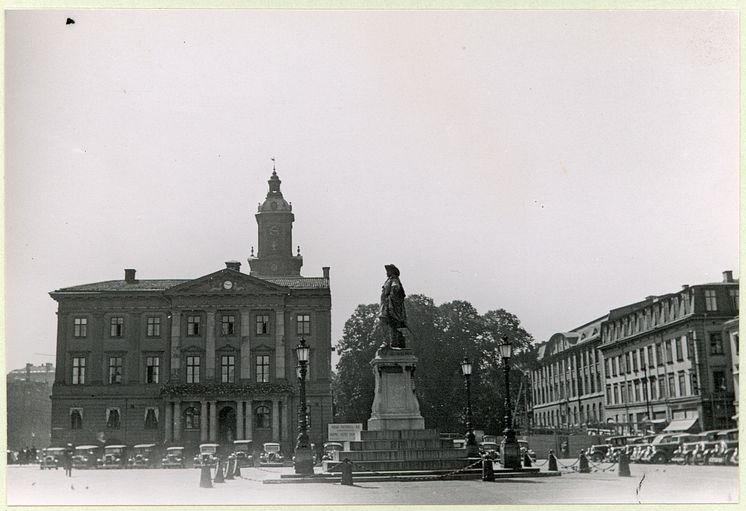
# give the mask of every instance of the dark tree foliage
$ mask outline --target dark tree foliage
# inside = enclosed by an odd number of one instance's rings
[[[407,347],[411,347],[418,358],[416,377],[416,389],[422,415],[428,428],[434,428],[444,432],[465,432],[465,409],[466,403],[464,379],[461,370],[461,362],[466,356],[472,362],[471,391],[474,429],[481,429],[491,433],[501,433],[505,426],[505,389],[503,363],[498,347],[503,336],[507,336],[513,344],[513,357],[510,364],[510,385],[512,409],[520,414],[525,401],[522,394],[518,400],[518,390],[526,390],[528,385],[525,375],[536,363],[536,352],[531,335],[522,328],[517,317],[502,309],[492,310],[481,316],[469,302],[458,300],[436,306],[431,298],[421,295],[409,295],[406,300],[409,330],[406,335]],[[343,337],[336,346],[341,359],[337,367],[337,376],[333,382],[338,421],[365,423],[370,415],[374,389],[374,376],[369,364],[384,338],[380,329],[376,327],[378,304],[359,305],[345,325]]]

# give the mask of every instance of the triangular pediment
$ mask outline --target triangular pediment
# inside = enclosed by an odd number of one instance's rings
[[[235,294],[283,294],[288,292],[286,288],[240,272],[232,269],[223,269],[216,272],[182,283],[167,290],[166,295],[193,295],[216,294],[228,295]]]

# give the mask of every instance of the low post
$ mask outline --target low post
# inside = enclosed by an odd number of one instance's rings
[[[223,471],[222,458],[218,457],[218,459],[216,467],[216,474],[214,479],[214,483],[224,483],[225,481]]]
[[[578,458],[579,462],[579,472],[582,473],[590,473],[590,469],[588,459],[585,454],[585,451],[581,451]]]
[[[231,456],[228,459],[226,466],[228,467],[226,469],[225,480],[233,480],[234,478],[234,471],[235,457]]]
[[[532,462],[528,452],[526,452],[524,453],[523,462],[523,466],[527,468],[532,466]]]
[[[341,485],[353,486],[352,463],[348,458],[345,458],[342,463],[341,468]]]
[[[557,459],[555,455],[553,450],[549,450],[548,461],[548,470],[551,471],[558,471],[558,468]]]
[[[629,477],[631,476],[629,464],[629,458],[626,452],[622,451],[619,455],[619,459],[618,464],[619,462],[618,476],[623,477]]]
[[[211,475],[209,466],[204,465],[201,467],[200,488],[213,488]]]
[[[241,472],[240,469],[240,464],[238,459],[236,459],[235,464],[234,472],[233,474],[234,478],[242,478]]]
[[[484,457],[482,460],[482,480],[490,482],[495,480],[493,462],[489,457]]]

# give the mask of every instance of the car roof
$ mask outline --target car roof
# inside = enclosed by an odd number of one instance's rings
[[[182,446],[170,446],[172,447],[167,447],[167,450],[182,450],[186,448]]]
[[[135,448],[152,447],[153,447],[157,444],[152,444],[153,443],[149,444],[139,444],[134,446]]]
[[[253,440],[245,440],[241,439],[243,440],[234,440],[233,444],[248,444],[253,443]]]
[[[276,442],[266,442],[262,445],[266,446],[270,445],[275,446],[275,445],[279,446],[280,444]]]
[[[127,445],[122,445],[116,444],[118,445],[108,445],[104,447],[106,448],[125,448],[126,446]]]
[[[212,443],[206,443],[204,444],[200,444],[199,448],[204,447],[211,446],[218,447],[219,445],[220,444]]]
[[[98,446],[94,445],[79,445],[81,446],[78,446],[74,449],[87,449],[98,448]]]

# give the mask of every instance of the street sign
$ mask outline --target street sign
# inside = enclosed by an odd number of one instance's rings
[[[361,439],[362,423],[345,423],[343,424],[337,423],[335,424],[328,424],[328,441],[336,441],[340,442],[347,441],[360,441]]]

